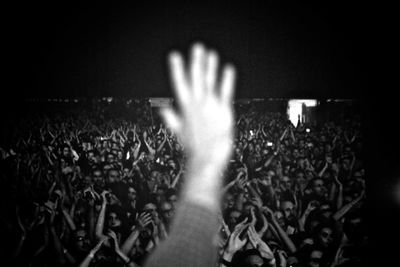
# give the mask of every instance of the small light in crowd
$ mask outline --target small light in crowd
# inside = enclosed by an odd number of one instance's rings
[[[306,132],[309,133],[310,131],[310,129],[308,128],[306,128]]]
[[[267,142],[267,146],[273,146],[273,143],[271,142]]]

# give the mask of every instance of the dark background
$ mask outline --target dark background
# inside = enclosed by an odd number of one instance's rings
[[[363,69],[370,59],[365,57],[370,31],[370,22],[366,4],[330,2],[326,3],[297,1],[292,3],[281,1],[183,1],[178,4],[170,1],[132,1],[128,4],[106,3],[86,3],[72,4],[66,1],[62,4],[56,0],[57,4],[41,3],[20,4],[10,11],[13,17],[9,23],[12,27],[11,42],[17,64],[13,67],[22,79],[15,79],[13,86],[18,89],[18,96],[35,97],[60,96],[117,96],[140,97],[170,96],[165,61],[167,52],[174,48],[186,52],[193,41],[199,40],[220,52],[223,60],[232,62],[237,66],[239,75],[237,90],[237,97],[313,97],[360,98],[368,81]]]
[[[390,48],[394,45],[389,39],[398,34],[394,28],[394,15],[386,5],[361,1],[251,1],[200,1],[183,1],[179,4],[168,2],[138,1],[127,4],[74,3],[57,1],[57,4],[38,2],[25,3],[19,2],[3,8],[5,33],[3,53],[8,83],[3,84],[1,102],[1,118],[8,117],[24,107],[23,99],[30,98],[65,97],[96,97],[100,96],[149,97],[172,96],[168,83],[165,60],[167,52],[174,48],[186,52],[193,41],[199,40],[219,51],[224,62],[231,61],[237,66],[239,75],[236,96],[242,98],[274,97],[295,98],[343,98],[360,99],[362,103],[367,179],[368,222],[370,233],[370,249],[365,254],[371,266],[398,266],[399,206],[393,200],[393,186],[400,177],[399,166],[400,154],[396,96],[398,82],[392,83],[390,77],[398,77],[387,62],[396,62]]]

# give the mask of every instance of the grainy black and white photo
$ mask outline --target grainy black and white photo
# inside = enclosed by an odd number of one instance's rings
[[[207,267],[310,267],[385,266],[386,253],[393,255],[385,238],[397,232],[396,221],[385,214],[396,214],[400,208],[400,183],[395,171],[399,159],[395,126],[398,119],[394,113],[383,113],[386,98],[377,87],[373,103],[363,97],[370,80],[364,68],[369,66],[365,36],[369,25],[362,5],[341,3],[266,1],[135,2],[119,3],[109,1],[105,3],[21,3],[10,11],[15,19],[9,21],[11,50],[5,50],[14,58],[7,68],[13,71],[11,87],[5,87],[1,102],[0,158],[1,222],[4,266],[50,267],[59,266],[99,267],[103,266],[156,267],[202,266]],[[368,138],[378,131],[385,137]]]

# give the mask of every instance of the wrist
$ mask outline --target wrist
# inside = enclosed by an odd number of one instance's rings
[[[225,251],[224,252],[221,259],[222,259],[230,263],[232,259],[234,254],[233,252]]]

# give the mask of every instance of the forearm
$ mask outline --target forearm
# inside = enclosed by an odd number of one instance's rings
[[[150,257],[145,266],[157,266],[170,267],[187,266],[187,262],[196,262],[197,266],[214,266],[217,258],[217,250],[211,245],[216,231],[218,227],[217,212],[212,210],[207,206],[195,204],[197,203],[183,201],[179,205],[175,219],[171,227],[171,231],[169,237],[161,243]],[[203,245],[197,246],[194,243]]]
[[[62,209],[62,212],[65,219],[69,227],[72,231],[75,231],[76,229],[75,223],[74,222],[70,216],[69,216],[68,212],[64,209]]]
[[[359,198],[356,199],[345,205],[333,215],[333,218],[336,220],[340,220],[352,207],[357,204],[357,202],[361,199]]]
[[[220,172],[224,169],[226,163],[218,163],[218,161],[212,161],[208,158],[198,157],[193,159],[189,162],[188,167],[187,181],[185,185],[185,188],[183,197],[183,201],[186,201],[200,205],[210,209],[214,211],[219,208],[220,193],[221,185],[221,180],[218,176]]]
[[[180,179],[182,175],[182,172],[179,172],[175,177],[172,183],[171,184],[171,188],[175,188]]]
[[[12,259],[13,257],[14,259],[18,257],[21,252],[23,246],[25,242],[26,236],[24,235],[22,235],[15,249],[14,250]]]
[[[299,221],[299,230],[302,232],[306,231],[305,230],[305,222],[309,214],[309,211],[307,210],[305,211],[304,211],[303,215],[299,218],[298,223]]]
[[[135,228],[123,244],[121,248],[121,251],[126,254],[131,250],[137,239],[139,235],[139,231]]]
[[[290,252],[290,253],[294,253],[297,251],[296,247],[293,242],[284,230],[283,230],[275,219],[273,219],[272,222],[277,231],[283,242]]]
[[[343,187],[344,186],[340,185],[338,187],[338,192],[336,202],[336,207],[338,210],[342,207],[343,203]]]
[[[93,255],[91,251],[84,260],[80,263],[79,267],[88,267],[90,264],[94,256],[94,253]]]
[[[124,253],[119,249],[118,249],[115,251],[118,256],[122,259],[125,264],[129,263],[130,262],[130,258]]]
[[[326,165],[328,164],[324,165],[323,169],[318,173],[318,177],[322,177],[326,170],[328,166]]]
[[[63,251],[63,247],[55,230],[54,226],[50,226],[50,232],[55,250],[57,255],[57,259],[59,262],[59,263],[63,264],[65,263],[65,259]]]
[[[96,225],[95,234],[97,238],[99,238],[104,235],[103,234],[104,222],[105,218],[106,204],[107,203],[103,202]]]

